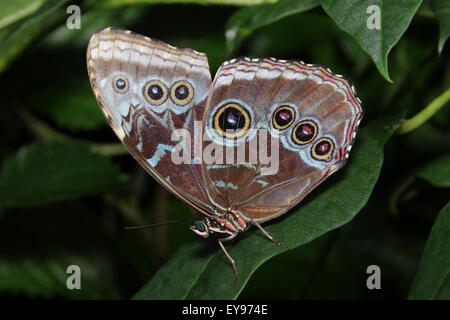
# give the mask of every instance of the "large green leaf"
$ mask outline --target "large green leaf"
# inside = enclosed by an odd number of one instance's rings
[[[11,210],[11,214],[3,215],[0,220],[0,295],[22,295],[45,298],[54,297],[81,298],[85,299],[118,298],[118,285],[115,277],[113,261],[107,254],[111,249],[111,237],[104,234],[104,216],[97,214],[97,209],[93,210],[88,206],[76,201],[68,201],[34,208],[18,209]],[[66,269],[71,265],[76,265],[80,267],[81,277],[81,290],[69,290],[66,285],[66,281],[69,276]]]
[[[400,39],[408,27],[415,13],[423,0],[349,0],[345,1],[325,0],[321,0],[322,7],[341,29],[350,34],[371,57],[382,76],[389,81],[391,81],[388,70],[388,54],[393,47]],[[379,14],[380,28],[372,28],[372,16],[377,12],[367,9],[376,8],[372,6],[377,6]],[[371,27],[368,27],[368,22]]]
[[[0,29],[17,21],[23,18],[32,14],[39,9],[39,7],[43,4],[44,0],[3,0],[0,4]]]
[[[430,162],[425,166],[418,171],[418,176],[424,179],[434,186],[441,187],[450,187],[450,155],[446,155],[438,158]]]
[[[434,224],[424,250],[419,267],[411,288],[408,299],[450,299],[450,280],[448,276],[450,271],[450,201],[441,211]]]
[[[77,142],[65,142],[67,143],[44,144],[35,144],[24,147],[5,161],[0,171],[0,207],[24,207],[44,204],[50,202],[96,194],[116,189],[120,180],[118,167],[107,158],[92,152],[86,144]]]
[[[49,297],[54,296],[65,296],[71,298],[96,299],[117,297],[117,291],[106,290],[98,287],[99,277],[102,281],[102,285],[106,285],[104,278],[112,279],[109,269],[109,262],[99,255],[83,256],[67,254],[61,255],[56,255],[49,257],[40,257],[0,258],[0,291],[12,294],[27,294],[31,296]],[[81,271],[81,290],[69,290],[66,285],[66,280],[71,275],[66,272],[69,265],[75,265],[80,267]],[[112,288],[114,284],[109,283]]]
[[[70,0],[47,0],[37,11],[11,25],[8,25],[0,30],[0,72],[3,72],[12,61],[30,44],[41,35],[53,27],[62,22],[67,15],[64,5]]]
[[[151,6],[138,5],[126,6],[96,9],[94,8],[82,8],[81,24],[81,28],[69,30],[65,24],[61,25],[44,38],[41,44],[41,48],[49,48],[53,49],[58,48],[81,48],[85,51],[91,36],[100,29],[107,27],[115,27],[128,28],[134,25],[138,21],[145,19],[145,15],[152,9]]]
[[[356,145],[347,168],[336,175],[300,205],[298,212],[285,215],[280,220],[265,227],[266,230],[278,240],[290,248],[294,248],[306,243],[350,221],[358,213],[368,200],[379,175],[383,160],[383,146],[398,126],[399,117],[374,122],[359,132]],[[179,299],[232,299],[238,296],[255,270],[266,261],[284,250],[266,239],[258,230],[252,230],[243,235],[233,244],[228,245],[230,254],[236,261],[240,276],[238,281],[234,283],[234,276],[228,260],[219,248],[202,249],[197,241],[184,245],[172,259],[136,294],[135,298],[140,299],[170,298]]]
[[[88,79],[85,77],[65,80],[59,82],[51,87],[45,87],[41,90],[37,91],[37,93],[30,96],[29,104],[40,113],[47,115],[61,127],[76,130],[86,130],[95,129],[107,123],[106,122],[93,94]]]
[[[444,45],[450,34],[450,1],[446,0],[431,0],[431,7],[439,23],[440,34],[438,44],[438,51],[439,55],[442,52]]]
[[[233,51],[241,41],[255,30],[269,24],[277,21],[287,16],[306,11],[319,5],[319,0],[281,0],[274,4],[266,4],[239,9],[227,22],[226,31],[227,51]]]
[[[178,250],[167,265],[162,268],[152,280],[135,295],[134,299],[183,299],[192,289],[197,283],[203,271],[214,256],[212,252],[206,250],[205,245],[199,241],[195,241],[185,245]]]

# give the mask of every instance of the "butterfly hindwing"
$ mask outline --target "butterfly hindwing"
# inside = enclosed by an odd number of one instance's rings
[[[204,165],[203,170],[205,182],[209,195],[220,206],[236,207],[244,217],[261,222],[269,220],[285,212],[297,203],[328,176],[340,168],[346,160],[362,115],[360,101],[356,98],[352,85],[342,77],[334,74],[325,67],[305,64],[299,61],[287,61],[272,59],[256,59],[242,58],[223,63],[216,75],[205,113],[204,124],[216,144],[233,149],[235,154],[239,153],[239,148],[245,149],[245,160],[221,165]],[[261,157],[250,159],[261,152],[278,154],[278,158],[273,158],[278,164],[273,173],[264,172],[264,168],[268,168]],[[259,137],[256,132],[267,135],[266,150],[261,149],[262,143],[257,151],[251,147]],[[227,135],[223,133],[225,128],[234,128],[241,132],[241,136]],[[246,128],[247,117],[249,122]]]

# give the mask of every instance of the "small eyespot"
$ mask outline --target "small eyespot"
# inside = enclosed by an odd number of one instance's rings
[[[294,120],[295,116],[295,112],[293,107],[287,105],[283,105],[283,106],[278,107],[275,111],[272,117],[272,121],[274,128],[278,129],[279,130],[283,130],[289,127]]]
[[[155,105],[161,105],[166,100],[168,95],[168,91],[166,87],[161,81],[157,80],[153,80],[151,81],[150,81],[145,85],[143,90],[143,94],[145,98],[150,104]]]
[[[306,120],[298,123],[293,130],[292,135],[293,140],[296,144],[300,145],[304,145],[314,140],[314,139],[317,135],[318,131],[316,123],[310,120]]]
[[[188,104],[192,99],[194,95],[194,91],[192,85],[186,81],[180,80],[175,83],[171,88],[170,93],[171,100],[176,104],[182,106]]]
[[[250,126],[251,121],[249,112],[244,107],[237,103],[231,102],[232,103],[227,103],[220,107],[215,114],[213,119],[213,123],[214,127],[220,135],[226,138],[238,138],[245,134]]]
[[[332,140],[328,138],[322,138],[319,140],[312,146],[311,151],[312,157],[317,160],[324,161],[329,161],[332,159],[332,155],[334,148],[334,144]]]
[[[127,79],[125,76],[119,75],[113,78],[112,84],[113,88],[117,93],[122,94],[127,92],[129,88],[129,84]]]

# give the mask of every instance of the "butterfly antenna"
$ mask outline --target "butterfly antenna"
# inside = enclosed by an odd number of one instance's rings
[[[174,220],[158,223],[145,225],[139,226],[124,227],[125,230],[135,230],[148,228],[161,226],[164,225],[175,223],[185,221],[187,221],[187,219],[180,219],[178,220]]]

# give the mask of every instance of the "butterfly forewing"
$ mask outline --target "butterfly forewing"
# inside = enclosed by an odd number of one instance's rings
[[[190,140],[172,138],[173,132],[177,129],[183,129],[193,138],[195,121],[202,121],[206,99],[210,91],[211,77],[206,56],[191,49],[178,49],[162,42],[121,29],[107,28],[95,33],[90,40],[87,52],[87,62],[90,81],[97,99],[108,121],[120,139],[131,153],[147,171],[169,190],[203,212],[211,212],[210,203],[203,187],[203,181],[200,164],[191,164],[196,153]],[[191,163],[174,163],[171,158],[172,150],[181,143],[190,153]]]

